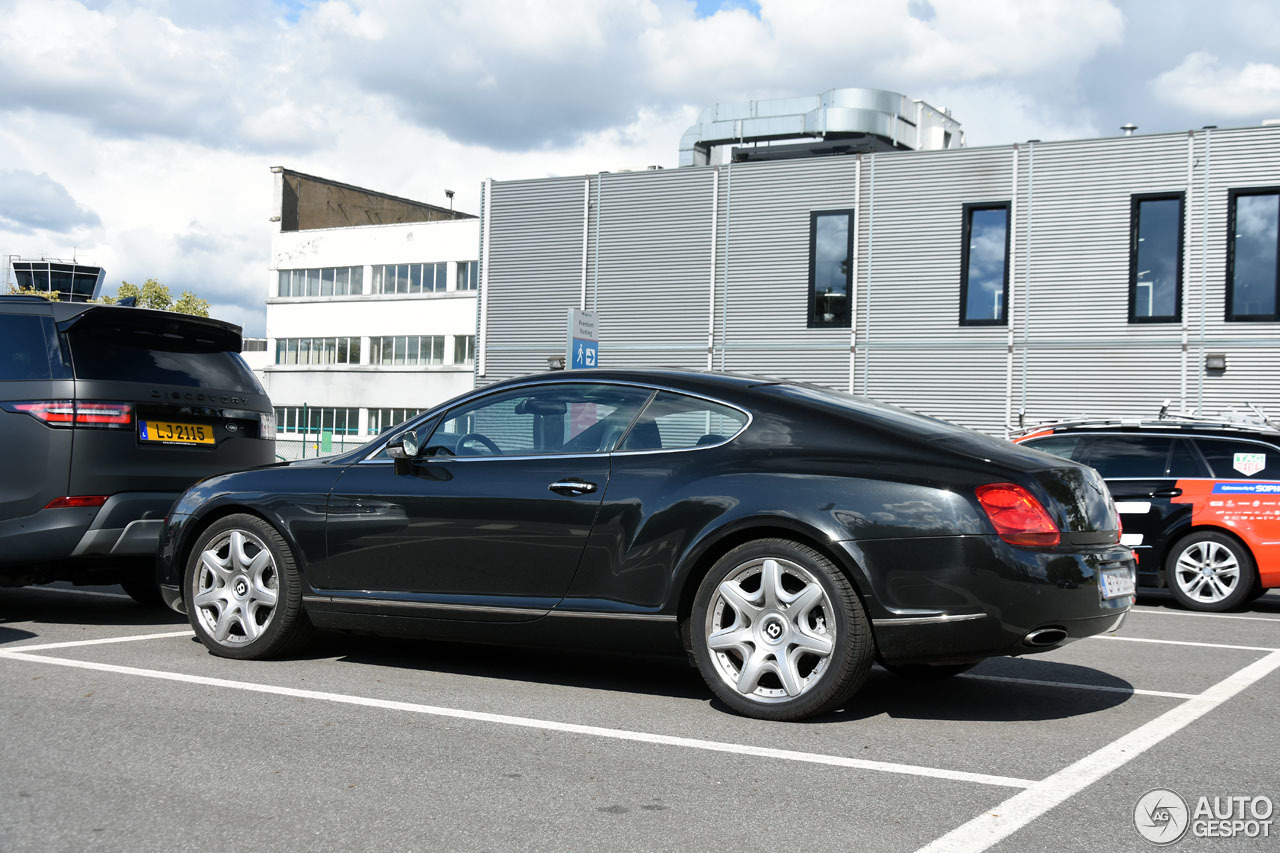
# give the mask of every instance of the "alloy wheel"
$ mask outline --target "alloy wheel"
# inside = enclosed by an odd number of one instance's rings
[[[1240,562],[1230,548],[1214,540],[1203,540],[1192,543],[1179,554],[1174,567],[1175,580],[1182,592],[1189,598],[1199,603],[1214,604],[1223,601],[1235,591],[1240,581],[1241,573]]]
[[[832,600],[814,575],[798,564],[781,558],[761,558],[742,564],[729,573],[716,588],[707,611],[704,635],[716,674],[737,693],[758,703],[778,703],[796,699],[815,686],[828,668],[837,638]]]
[[[232,647],[247,645],[262,636],[274,617],[279,597],[279,571],[271,552],[263,541],[254,533],[240,529],[231,529],[210,541],[200,553],[195,594],[193,600],[195,614],[212,639],[219,644]]]

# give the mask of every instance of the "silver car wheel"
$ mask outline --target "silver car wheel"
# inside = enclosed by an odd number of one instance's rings
[[[784,559],[764,558],[750,561],[732,570],[718,585],[709,606],[703,635],[717,675],[733,690],[752,701],[769,704],[789,701],[806,693],[818,683],[829,666],[837,638],[834,611],[830,597],[814,575],[799,565]]]
[[[1195,601],[1208,604],[1220,602],[1233,593],[1240,582],[1241,566],[1234,553],[1224,545],[1211,540],[1203,540],[1192,543],[1181,552],[1176,560],[1174,573],[1176,582],[1183,593]]]
[[[193,605],[201,625],[217,644],[230,647],[244,646],[258,639],[270,624],[275,614],[279,587],[278,568],[270,550],[260,538],[251,532],[240,529],[231,529],[209,542],[201,553]]]

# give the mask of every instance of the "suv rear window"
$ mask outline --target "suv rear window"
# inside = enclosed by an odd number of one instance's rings
[[[116,336],[109,338],[95,334],[72,331],[69,335],[77,379],[141,382],[205,388],[256,394],[264,393],[256,378],[237,352],[222,351],[192,351],[180,341],[170,341],[156,335]]]

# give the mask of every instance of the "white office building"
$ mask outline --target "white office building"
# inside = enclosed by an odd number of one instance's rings
[[[364,441],[405,418],[474,387],[479,220],[473,216],[276,167],[272,245],[267,304],[267,363],[260,373],[275,407],[282,455],[335,451]]]

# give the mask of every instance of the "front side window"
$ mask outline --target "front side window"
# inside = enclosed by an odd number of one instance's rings
[[[1002,202],[987,204],[965,204],[963,210],[961,300],[961,325],[1004,325],[1007,321],[1009,235],[1008,230],[1009,203]]]
[[[737,435],[746,426],[746,416],[739,410],[694,397],[663,391],[647,406],[618,449],[624,451],[674,450],[722,444]]]
[[[1130,322],[1176,322],[1181,318],[1181,264],[1183,239],[1182,224],[1183,195],[1177,194],[1134,196],[1131,207],[1130,300]]]
[[[1226,320],[1262,320],[1280,320],[1277,309],[1280,278],[1277,261],[1280,256],[1280,189],[1261,190],[1234,190],[1229,193],[1229,203]]]
[[[424,452],[429,455],[498,456],[607,452],[617,442],[651,394],[650,390],[621,386],[567,383],[515,390],[490,396],[450,411],[430,438]]]
[[[809,328],[832,327],[848,327],[850,323],[850,304],[852,273],[852,233],[853,213],[849,211],[815,212],[811,214],[808,324]]]
[[[1097,437],[1090,440],[1085,457],[1081,461],[1097,470],[1104,479],[1132,479],[1163,478],[1167,476],[1170,455],[1174,440],[1168,437],[1135,435],[1125,436]]]

